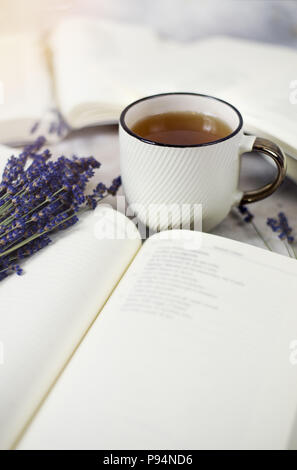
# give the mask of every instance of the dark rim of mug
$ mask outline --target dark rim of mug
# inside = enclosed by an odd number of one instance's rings
[[[195,147],[201,147],[216,144],[227,140],[231,138],[237,134],[241,129],[243,125],[243,119],[239,111],[234,106],[227,102],[219,98],[209,95],[197,93],[185,92],[170,92],[166,93],[162,93],[148,96],[135,101],[127,106],[122,112],[120,116],[120,124],[124,130],[132,136],[143,142],[153,145],[168,147],[184,148]],[[167,144],[158,142],[151,140],[146,139],[133,132],[125,123],[125,117],[127,113],[132,107],[140,102],[168,95],[187,95],[204,97],[218,101],[227,105],[234,110],[237,115],[239,119],[239,123],[236,129],[225,137],[218,139],[214,141],[197,144],[187,145],[171,144]]]

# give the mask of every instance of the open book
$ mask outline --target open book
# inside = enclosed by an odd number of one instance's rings
[[[218,37],[187,43],[181,43],[160,38],[153,32],[141,27],[87,18],[70,18],[59,24],[45,39],[34,35],[0,36],[1,65],[0,84],[0,138],[2,143],[12,143],[25,142],[35,137],[29,133],[32,129],[47,135],[49,139],[63,136],[68,129],[107,123],[116,123],[123,107],[140,97],[161,92],[178,91],[189,91],[215,95],[236,105],[243,114],[246,131],[271,139],[278,143],[289,156],[289,174],[297,180],[297,136],[296,129],[297,107],[297,81],[296,72],[297,52],[289,48],[224,37]],[[68,125],[63,127],[61,117]]]
[[[2,349],[0,372],[0,448],[28,449],[164,449],[255,448],[280,449],[296,447],[297,391],[297,338],[296,297],[297,261],[247,245],[205,233],[186,231],[169,231],[154,235],[142,244],[136,226],[123,215],[107,207],[100,206],[42,252],[32,257],[25,265],[26,274],[21,277],[9,277],[1,283],[0,310],[0,338]]]

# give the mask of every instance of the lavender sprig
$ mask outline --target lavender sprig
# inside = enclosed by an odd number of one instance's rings
[[[239,211],[244,217],[243,218],[244,222],[249,223],[250,223],[257,234],[262,241],[264,243],[268,250],[272,251],[272,250],[270,246],[267,242],[262,235],[260,231],[254,222],[254,216],[245,205],[241,205],[237,207]]]
[[[283,241],[289,255],[291,257],[291,253],[288,245],[290,245],[296,259],[297,257],[294,247],[292,244],[294,241],[294,237],[292,234],[292,229],[289,225],[287,216],[283,212],[279,212],[278,218],[267,218],[267,225],[271,228],[273,232],[278,233],[279,240]]]
[[[53,134],[60,138],[64,136],[70,131],[70,127],[64,119],[60,111],[54,108],[48,110],[42,119],[36,121],[32,126],[29,133],[33,134],[45,127],[45,131],[50,135]]]
[[[120,177],[114,179],[110,187],[106,187],[103,183],[99,183],[91,195],[85,195],[86,185],[93,176],[96,169],[100,168],[100,163],[93,157],[82,158],[74,157],[70,159],[62,156],[56,161],[50,161],[51,154],[48,150],[40,151],[46,140],[40,136],[33,144],[25,147],[23,151],[18,157],[12,156],[8,161],[4,170],[0,187],[0,280],[4,279],[9,273],[16,272],[19,276],[22,272],[19,262],[48,245],[51,241],[49,234],[57,231],[66,229],[78,221],[77,213],[86,208],[95,209],[98,203],[109,194],[115,195],[121,183]]]

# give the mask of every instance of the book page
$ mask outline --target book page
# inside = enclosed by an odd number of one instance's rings
[[[24,273],[21,277],[13,275],[0,282],[0,348],[1,352],[0,371],[0,448],[9,448],[34,412],[66,363],[136,253],[140,245],[139,235],[133,223],[124,216],[107,207],[99,205],[95,211],[89,211],[80,217],[80,221],[72,227],[56,235],[52,243],[23,263]],[[117,236],[113,236],[114,229]]]
[[[53,32],[50,43],[52,52],[54,75],[58,100],[61,111],[71,126],[75,128],[101,123],[116,122],[123,106],[144,93],[148,94],[154,90],[160,77],[155,80],[147,62],[146,49],[151,53],[158,44],[154,33],[139,26],[130,27],[123,24],[110,22],[105,20],[96,20],[88,18],[70,18],[62,22]],[[138,41],[141,45],[143,55],[139,56]],[[137,72],[135,68],[137,63]]]
[[[297,93],[296,68],[297,53],[292,48],[227,37],[215,37],[184,43],[159,37],[155,32],[138,26],[80,17],[66,19],[54,30],[50,43],[52,51],[55,83],[61,111],[71,126],[77,127],[118,120],[121,110],[136,99],[153,94],[174,91],[186,91],[213,95],[231,102],[242,112],[246,131],[270,138],[280,144],[287,153],[297,158],[297,139],[295,130]]]
[[[186,237],[178,239],[174,230],[163,240],[164,232],[149,239],[144,245],[50,394],[19,444],[18,449],[237,449],[287,448],[296,412],[297,369],[293,367],[291,347],[297,336],[296,297],[297,266],[296,261],[250,246],[209,234],[180,231]]]
[[[297,113],[297,85],[295,67],[297,56],[296,50],[281,46],[222,37],[210,40],[206,46],[205,52],[211,61],[220,56],[220,61],[217,65],[229,83],[225,84],[222,90],[222,97],[236,106],[243,115],[245,131],[270,139],[281,146],[287,154],[297,159],[297,139],[295,129]]]
[[[18,144],[31,141],[37,137],[30,132],[37,121],[46,120],[46,116],[50,109],[54,107],[54,102],[51,78],[47,61],[46,56],[44,43],[39,35],[31,33],[17,33],[19,34],[0,35],[0,54],[1,58],[0,73],[0,143],[7,143]],[[39,129],[39,133],[48,133],[49,122],[43,122],[43,129]]]

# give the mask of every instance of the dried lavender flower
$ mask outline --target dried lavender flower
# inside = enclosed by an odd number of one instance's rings
[[[80,158],[75,156],[70,159],[62,156],[56,161],[50,161],[51,154],[49,150],[40,151],[45,143],[45,137],[38,137],[34,143],[25,147],[23,151],[18,157],[11,156],[5,167],[0,185],[0,281],[13,272],[21,275],[22,269],[18,263],[23,259],[35,253],[46,246],[51,242],[49,234],[55,231],[67,229],[78,221],[77,213],[84,208],[94,209],[101,200],[109,194],[115,195],[121,183],[120,177],[113,180],[112,185],[108,189],[103,183],[99,183],[91,195],[85,195],[86,185],[93,176],[96,169],[100,168],[100,164],[94,157]]]
[[[270,246],[262,235],[256,224],[254,222],[254,216],[245,205],[241,205],[237,207],[239,211],[244,217],[243,219],[245,223],[250,223],[258,236],[261,240],[268,250],[272,251]]]
[[[244,219],[243,220],[247,223],[251,222],[253,220],[254,216],[249,210],[246,206],[242,205],[238,206],[238,209],[241,214],[244,215]]]
[[[292,244],[294,241],[294,237],[292,234],[292,229],[289,225],[288,219],[284,212],[279,212],[278,214],[278,218],[268,218],[267,221],[267,225],[271,228],[273,232],[278,233],[278,235],[279,239],[283,241],[285,243],[289,256],[291,256],[291,253],[289,248],[287,244]],[[296,254],[293,246],[292,248],[294,255],[295,259],[296,258]]]

